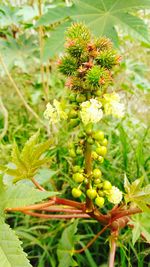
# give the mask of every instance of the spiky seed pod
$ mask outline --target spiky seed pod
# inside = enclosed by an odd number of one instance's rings
[[[77,63],[76,59],[72,58],[74,57],[69,56],[65,56],[61,58],[61,62],[60,62],[58,67],[59,67],[60,72],[64,74],[65,75],[69,76],[74,74],[78,66],[77,67]]]
[[[108,84],[110,81],[110,77],[109,73],[105,68],[98,66],[94,65],[96,66],[94,66],[87,72],[86,77],[86,81],[93,90],[95,89],[95,90],[99,87],[107,82]]]
[[[67,39],[67,41],[65,45],[66,49],[66,50],[70,55],[74,57],[79,58],[84,51],[86,47],[84,42],[81,42],[80,39],[73,40],[69,39]]]
[[[101,51],[97,57],[95,59],[97,63],[101,66],[105,68],[110,69],[114,66],[118,64],[118,57],[117,57],[115,52],[111,50],[103,50],[105,51]]]
[[[107,50],[112,48],[112,42],[110,41],[111,40],[105,37],[101,37],[101,38],[96,39],[95,44],[96,48],[98,48],[98,50]]]
[[[71,27],[68,28],[70,29],[68,29],[66,34],[68,38],[72,39],[72,40],[76,39],[80,39],[85,42],[86,42],[86,43],[90,41],[91,35],[90,31],[89,30],[84,24],[80,23],[73,23]]]

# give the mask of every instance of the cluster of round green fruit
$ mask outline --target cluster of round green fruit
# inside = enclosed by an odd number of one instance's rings
[[[90,182],[90,188],[85,191],[86,195],[92,200],[94,200],[96,205],[101,208],[104,206],[105,198],[106,197],[108,196],[112,187],[111,183],[109,181],[105,180],[102,179],[102,174],[100,169],[96,168],[97,169],[94,169],[91,175]],[[80,185],[77,187],[72,189],[72,193],[73,197],[77,198],[81,196],[82,194],[81,185],[84,181],[85,185],[88,182],[86,176],[83,172],[83,169],[80,168],[80,166],[74,166],[74,169],[72,170],[78,171],[72,175],[75,182],[80,183]]]

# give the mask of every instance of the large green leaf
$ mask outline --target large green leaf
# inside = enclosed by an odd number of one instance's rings
[[[77,220],[75,220],[73,224],[65,228],[65,230],[64,230],[61,238],[58,245],[57,254],[59,262],[59,266],[57,267],[67,267],[78,266],[78,264],[74,261],[72,257],[73,255],[72,251],[74,248],[74,240],[75,240],[74,236],[77,230]]]
[[[131,11],[143,8],[150,8],[150,0],[138,1],[140,0],[133,0],[129,1],[123,0],[120,1],[116,0],[94,0],[96,1],[90,0],[81,0],[74,3],[71,7],[59,6],[58,7],[49,9],[49,11],[41,17],[37,23],[37,26],[42,25],[48,25],[53,24],[58,21],[63,21],[64,18],[69,17],[73,21],[81,21],[91,28],[92,32],[97,35],[101,36],[105,35],[113,40],[115,44],[118,44],[118,37],[117,32],[115,26],[120,26],[124,29],[125,28],[133,33],[138,37],[143,40],[148,41],[148,33],[147,28],[143,20],[137,17],[130,14]],[[62,32],[60,27],[59,33],[59,37],[57,40],[56,46],[59,47],[58,42],[62,43],[63,35],[63,26],[62,28]],[[46,42],[46,51],[49,45],[49,51],[51,51],[51,43],[49,38]],[[52,52],[54,45],[54,39],[52,39]],[[50,53],[46,56],[52,56],[55,54]]]
[[[143,237],[147,240],[146,241],[150,243],[150,226],[149,222],[150,218],[150,215],[143,213],[141,214],[134,215],[132,218],[133,218],[131,225],[132,224],[134,226],[132,232],[132,241],[133,245],[134,245],[142,233]]]
[[[21,207],[24,206],[33,204],[49,197],[53,196],[57,194],[56,192],[45,192],[35,189],[32,187],[25,184],[18,184],[7,187],[4,186],[2,182],[1,181],[0,196],[0,209],[3,210],[7,208]]]
[[[0,266],[3,267],[31,267],[31,266],[27,258],[26,259],[26,255],[23,251],[22,246],[21,248],[21,243],[15,234],[15,233],[7,224],[3,223],[4,224],[0,224]]]

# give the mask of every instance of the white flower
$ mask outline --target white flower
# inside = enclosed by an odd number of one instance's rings
[[[96,123],[102,119],[103,113],[101,108],[102,106],[101,102],[97,101],[99,100],[93,99],[88,100],[90,101],[86,101],[81,104],[81,109],[80,113],[82,121],[86,126],[89,123]]]
[[[120,96],[116,93],[115,92],[111,94],[105,94],[104,97],[104,110],[106,115],[113,115],[115,117],[119,118],[123,117],[124,113],[124,104],[120,103]]]
[[[62,119],[67,119],[67,115],[62,109],[61,103],[59,102],[55,99],[53,102],[53,107],[49,102],[46,106],[46,109],[44,113],[44,116],[46,119],[51,121],[51,123],[57,123]]]
[[[114,204],[117,204],[121,202],[122,198],[122,193],[117,187],[113,186],[111,187],[113,188],[111,188],[107,197],[108,197],[108,201]]]

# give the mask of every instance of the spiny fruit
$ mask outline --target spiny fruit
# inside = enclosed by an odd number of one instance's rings
[[[81,190],[77,188],[73,188],[72,191],[72,196],[75,198],[77,198],[81,196],[82,192]]]

